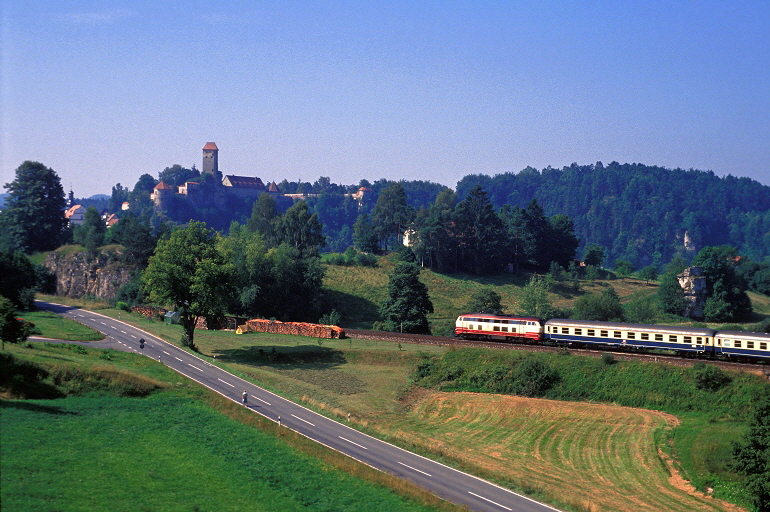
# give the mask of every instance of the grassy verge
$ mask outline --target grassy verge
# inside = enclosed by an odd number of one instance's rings
[[[75,321],[47,311],[24,311],[18,312],[18,316],[35,324],[35,335],[55,339],[78,341],[94,341],[104,339],[104,335],[93,329]]]
[[[379,510],[403,510],[456,509],[407,483],[368,468],[244,411],[242,407],[185,380],[159,364],[137,355],[91,349],[35,345],[31,347],[11,347],[17,364],[31,364],[47,371],[41,382],[67,396],[56,400],[3,400],[0,418],[0,444],[2,451],[0,478],[3,507],[12,510],[96,510],[108,508],[154,510],[369,510],[375,502]],[[87,384],[110,373],[133,376],[134,384],[150,381],[156,383],[144,398],[129,397],[100,386],[89,388]],[[61,379],[65,368],[69,368],[70,379]],[[123,378],[120,390],[130,387]]]

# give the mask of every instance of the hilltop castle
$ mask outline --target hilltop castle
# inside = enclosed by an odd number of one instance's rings
[[[226,205],[229,199],[242,198],[256,199],[261,193],[268,193],[275,196],[280,196],[281,192],[274,180],[266,186],[259,177],[228,175],[221,176],[218,166],[218,146],[213,142],[207,142],[203,148],[203,155],[201,177],[201,181],[207,180],[206,175],[213,176],[214,190],[208,188],[204,190],[200,182],[187,182],[175,188],[163,182],[157,184],[150,196],[157,209],[162,210],[167,209],[169,201],[172,197],[181,196],[197,204],[211,204],[222,207]]]

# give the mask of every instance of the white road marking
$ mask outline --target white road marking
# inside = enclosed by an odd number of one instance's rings
[[[294,417],[296,417],[295,418],[308,424],[314,427],[316,426],[316,425],[308,421],[297,416],[293,414],[290,415]]]
[[[219,378],[218,379],[218,380],[229,386],[234,388],[235,386]]]
[[[195,369],[200,371],[203,372],[203,370],[202,369],[195,366],[189,363],[188,364],[188,365]]]
[[[114,326],[109,326],[112,328],[117,330],[118,329]]]
[[[137,337],[138,336],[130,335],[132,338],[136,339]]]
[[[167,355],[171,355],[171,354],[164,350],[163,349],[163,353]]]
[[[103,322],[100,322],[101,324],[106,326],[107,324]]]
[[[255,396],[253,398],[262,402],[270,406],[272,405],[272,404]]]
[[[355,445],[361,448],[368,450],[368,448],[352,441],[348,439],[341,436],[337,436],[341,439],[345,441]]]
[[[511,511],[512,509],[498,503],[489,499],[474,493],[470,491],[468,491],[468,493],[495,505],[504,509],[507,510]]]
[[[121,333],[126,334],[127,334],[127,332],[122,330],[121,329]]]
[[[183,360],[179,358],[175,356],[174,355],[175,359],[179,360],[177,361],[181,361]]]
[[[420,470],[408,465],[403,463],[399,461],[397,461],[398,463],[399,464],[408,468],[412,470],[423,474],[427,476],[432,477],[432,475],[426,472]]]

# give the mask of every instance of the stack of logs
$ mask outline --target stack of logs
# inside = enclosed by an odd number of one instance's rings
[[[141,314],[145,316],[152,317],[165,315],[167,311],[166,309],[149,306],[136,306],[131,309],[131,313],[137,313]]]
[[[322,338],[344,338],[345,334],[343,329],[338,326],[296,322],[284,322],[272,320],[258,319],[251,319],[246,322],[245,326],[240,326],[239,329],[243,332],[251,331],[304,336]]]

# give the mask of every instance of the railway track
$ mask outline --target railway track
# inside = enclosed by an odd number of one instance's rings
[[[399,343],[407,343],[427,345],[469,347],[483,347],[513,350],[521,350],[531,352],[564,353],[565,348],[554,346],[491,341],[473,341],[445,336],[437,336],[364,330],[357,330],[345,329],[347,337],[355,339],[366,339]],[[567,352],[590,357],[601,357],[605,353],[611,353],[616,360],[638,361],[668,364],[683,367],[690,367],[699,362],[705,362],[716,365],[724,369],[741,371],[760,374],[770,379],[770,364],[744,363],[716,359],[688,358],[674,355],[654,354],[639,352],[608,350],[603,351],[590,348],[579,348],[569,347]]]

